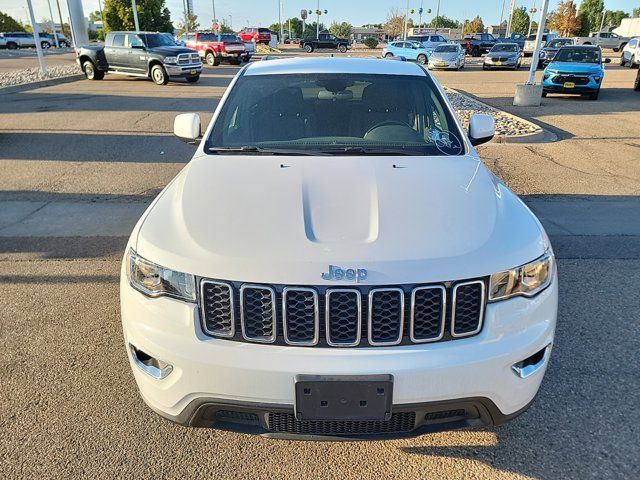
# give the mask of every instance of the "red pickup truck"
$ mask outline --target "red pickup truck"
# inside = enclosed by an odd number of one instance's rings
[[[202,59],[209,65],[216,66],[220,64],[222,60],[226,61],[234,65],[239,65],[245,56],[245,44],[234,34],[218,34],[207,32],[190,32],[179,37],[178,41],[183,42],[186,47],[197,51]]]
[[[249,42],[262,43],[269,44],[271,37],[271,31],[267,28],[250,27],[246,27],[238,33],[238,37],[245,42]]]

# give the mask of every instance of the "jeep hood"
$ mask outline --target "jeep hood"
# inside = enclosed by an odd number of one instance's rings
[[[473,156],[447,157],[333,157],[217,156],[203,155],[191,161],[150,207],[137,236],[131,243],[143,257],[172,269],[219,279],[271,283],[302,284],[328,284],[320,276],[330,265],[368,269],[367,284],[415,283],[473,278],[520,265],[541,255],[547,247],[547,239],[534,215]]]

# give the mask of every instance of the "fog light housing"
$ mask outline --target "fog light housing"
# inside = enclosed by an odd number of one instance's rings
[[[137,348],[131,344],[129,344],[130,353],[135,365],[142,371],[147,374],[156,379],[165,379],[173,370],[173,366],[170,364],[154,357]]]

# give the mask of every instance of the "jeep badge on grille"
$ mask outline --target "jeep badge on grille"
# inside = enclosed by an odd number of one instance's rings
[[[367,278],[367,273],[366,269],[356,269],[352,268],[344,269],[333,265],[329,265],[329,271],[321,274],[322,280],[332,281],[349,280],[353,280],[357,283]]]

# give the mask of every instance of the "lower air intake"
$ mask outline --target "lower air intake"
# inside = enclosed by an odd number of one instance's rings
[[[300,421],[295,419],[294,415],[290,413],[268,413],[268,427],[270,432],[309,435],[346,435],[374,435],[392,433],[404,433],[411,432],[415,427],[416,412],[400,412],[392,414],[391,419],[387,421],[369,420],[358,421],[346,420]]]

